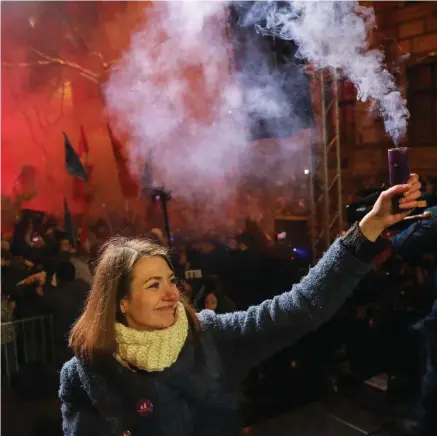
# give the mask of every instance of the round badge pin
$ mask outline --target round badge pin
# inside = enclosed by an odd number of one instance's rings
[[[140,399],[136,404],[136,408],[137,414],[138,412],[140,416],[145,417],[153,413],[153,405],[151,401],[147,399]]]

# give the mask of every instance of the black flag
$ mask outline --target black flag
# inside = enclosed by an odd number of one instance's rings
[[[86,181],[88,180],[88,175],[79,157],[71,144],[71,143],[65,132],[63,132],[64,137],[65,149],[65,159],[67,172],[74,177]]]

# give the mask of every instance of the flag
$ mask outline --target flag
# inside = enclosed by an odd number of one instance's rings
[[[65,132],[63,132],[64,137],[65,151],[65,159],[67,172],[72,176],[80,179],[86,181],[88,180],[88,175],[81,161],[78,156]]]
[[[79,157],[82,157],[82,155],[87,155],[89,152],[89,148],[87,140],[85,134],[83,126],[81,126],[80,136],[79,143],[79,149],[78,151]]]
[[[114,136],[109,124],[107,122],[107,127],[109,135],[111,142],[113,153],[117,168],[119,181],[122,192],[125,198],[134,198],[138,197],[139,187],[137,183],[132,176],[129,171],[127,160],[124,156],[122,150],[123,148],[121,142]]]
[[[89,148],[86,136],[84,130],[83,126],[81,126],[79,143],[78,150],[78,157],[80,158],[83,165],[88,176],[88,180],[86,181],[80,179],[75,177],[74,179],[73,192],[73,198],[74,200],[82,203],[85,210],[88,204],[92,202],[93,196],[90,187],[90,181],[91,179],[93,166],[89,162]]]
[[[73,225],[71,216],[67,201],[67,200],[64,196],[64,230],[66,234],[66,238],[74,245],[75,245],[75,241],[74,234]]]

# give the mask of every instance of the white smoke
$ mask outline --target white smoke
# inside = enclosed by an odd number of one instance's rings
[[[247,61],[244,71],[234,75],[229,72],[232,45],[224,31],[228,2],[180,1],[176,2],[151,2],[146,9],[144,27],[133,36],[129,47],[110,76],[105,91],[108,112],[115,121],[117,129],[129,133],[129,152],[133,168],[146,158],[148,149],[153,148],[153,171],[156,184],[162,184],[176,195],[189,199],[195,193],[214,185],[214,200],[227,199],[235,193],[240,173],[261,175],[267,173],[266,167],[254,167],[248,158],[251,149],[247,129],[249,118],[288,117],[295,131],[299,131],[300,119],[298,107],[290,109],[289,96],[283,93],[284,74],[267,68],[265,62],[260,62],[259,50],[272,50],[249,45],[246,49]],[[291,175],[298,167],[300,172],[304,166],[296,158],[288,170]],[[282,160],[282,156],[272,150],[268,161]],[[271,136],[276,137],[281,127],[280,122],[272,128]],[[308,86],[300,79],[291,87]]]
[[[307,85],[299,65],[284,66],[282,70],[272,72],[265,63],[259,63],[259,46],[246,47],[246,67],[237,74],[229,74],[230,43],[224,32],[225,11],[229,2],[191,1],[147,2],[144,27],[132,37],[130,46],[111,74],[105,90],[108,110],[120,129],[130,134],[129,151],[133,167],[146,159],[149,148],[153,149],[154,179],[178,195],[188,199],[214,182],[214,199],[227,198],[236,191],[238,174],[244,166],[245,173],[265,176],[271,180],[276,176],[264,166],[249,164],[250,146],[246,130],[252,119],[283,117],[291,120],[295,131],[304,127],[299,98],[290,106],[290,95],[299,93]],[[242,26],[256,26],[259,31],[297,42],[299,49],[298,55],[320,68],[338,68],[357,86],[359,99],[374,102],[384,118],[387,132],[397,144],[405,134],[408,112],[393,77],[386,69],[382,52],[368,49],[368,34],[375,24],[373,10],[357,6],[359,2],[299,1],[277,2],[238,3]],[[290,151],[292,163],[286,168],[290,177],[296,170],[303,171],[295,146],[288,149],[280,148],[275,156],[271,148],[266,155],[271,169]],[[272,136],[287,136],[279,122],[270,126]],[[284,93],[285,79],[290,80]]]
[[[384,61],[384,54],[379,50],[369,50],[368,39],[370,33],[376,26],[373,8],[360,7],[357,1],[293,1],[280,4],[273,2],[258,3],[248,11],[244,20],[245,24],[256,23],[263,19],[267,20],[265,26],[258,25],[258,31],[295,41],[299,47],[300,56],[319,68],[337,68],[352,82],[357,86],[359,100],[365,101],[369,100],[380,112],[384,120],[386,131],[396,145],[405,136],[409,114],[404,100],[392,74],[388,71]]]
[[[228,72],[227,42],[219,24],[224,22],[224,2],[156,2],[145,9],[147,19],[142,30],[133,36],[130,47],[125,53],[106,86],[107,105],[110,113],[116,120],[120,129],[128,132],[131,138],[129,145],[133,165],[145,158],[149,148],[153,149],[154,176],[157,184],[164,184],[176,194],[190,196],[195,189],[202,190],[202,183],[220,177],[237,165],[240,154],[246,143],[244,127],[244,117],[240,111],[241,99],[238,83],[231,81]]]

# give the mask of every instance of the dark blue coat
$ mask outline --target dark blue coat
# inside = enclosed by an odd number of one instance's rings
[[[130,371],[111,359],[103,366],[98,368],[74,358],[65,364],[61,373],[60,397],[62,401],[63,429],[66,436],[122,435],[128,429],[133,436],[232,436],[239,432],[239,423],[237,410],[238,384],[249,368],[280,350],[292,344],[304,335],[316,329],[336,312],[359,281],[371,268],[370,263],[364,261],[364,251],[356,248],[368,244],[356,228],[354,234],[344,240],[337,240],[321,260],[298,285],[293,286],[292,290],[242,312],[220,315],[210,311],[200,312],[199,317],[204,330],[198,343],[194,343],[189,337],[176,363],[166,370],[152,373]],[[151,412],[141,416],[137,411],[138,404],[146,402]]]
[[[400,254],[408,259],[412,259],[415,261],[419,261],[422,255],[427,251],[436,253],[437,247],[437,206],[433,206],[425,210],[432,213],[432,218],[428,220],[423,220],[419,222],[415,222],[402,231],[398,232],[392,239],[393,247],[397,249],[400,253]]]

